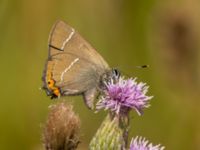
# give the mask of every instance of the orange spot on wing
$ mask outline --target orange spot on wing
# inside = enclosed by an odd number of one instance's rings
[[[55,96],[59,97],[61,93],[60,94],[60,89],[56,86],[55,85],[55,80],[53,80],[53,76],[51,71],[52,69],[52,65],[50,62],[47,67],[47,72],[46,81],[48,89],[52,91],[54,95],[57,95]]]

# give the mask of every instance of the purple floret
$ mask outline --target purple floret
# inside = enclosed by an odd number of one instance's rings
[[[138,136],[134,138],[132,138],[130,145],[130,150],[164,150],[164,146],[161,146],[160,144],[153,146],[153,144],[149,142],[149,141],[142,137],[138,137]]]
[[[148,90],[148,86],[146,86],[146,84],[141,82],[139,83],[136,82],[136,78],[134,79],[131,78],[126,80],[122,77],[121,77],[117,83],[115,83],[112,81],[106,84],[106,88],[104,92],[104,94],[100,99],[100,100],[97,104],[97,110],[102,109],[108,109],[117,114],[127,112],[132,109],[135,109],[138,114],[141,115],[142,113],[142,109],[145,108],[149,107],[149,100],[153,97],[151,96],[147,96],[146,94]]]

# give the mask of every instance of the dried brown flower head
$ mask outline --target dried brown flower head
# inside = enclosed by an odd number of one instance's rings
[[[80,142],[79,139],[80,120],[79,118],[73,111],[73,107],[72,105],[62,102],[50,106],[50,111],[48,116],[47,121],[44,127],[43,140],[45,147],[46,150],[72,150],[76,149],[76,148]]]

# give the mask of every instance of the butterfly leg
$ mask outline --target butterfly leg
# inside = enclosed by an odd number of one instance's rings
[[[98,92],[96,88],[92,88],[94,89],[87,90],[86,93],[85,91],[83,95],[84,101],[86,105],[89,109],[94,109],[94,100],[96,99]]]

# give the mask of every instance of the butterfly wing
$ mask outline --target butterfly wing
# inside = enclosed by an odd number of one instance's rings
[[[85,59],[98,66],[104,68],[108,68],[108,65],[102,57],[97,52],[87,41],[83,39],[79,33],[75,31],[75,29],[71,27],[62,21],[57,21],[53,27],[53,28],[50,34],[49,41],[49,47],[50,45],[49,51],[49,55],[51,56],[55,54],[60,53],[59,51],[67,53],[74,55],[80,56]]]
[[[92,107],[92,102],[97,94],[97,90],[99,82],[101,75],[105,73],[109,68],[105,61],[90,44],[86,41],[71,27],[62,21],[58,21],[54,26],[50,34],[49,43],[49,55],[44,73],[44,85],[47,90],[51,91],[54,95],[58,96],[60,91],[60,95],[75,95],[82,94],[84,95],[84,99],[88,107]],[[53,83],[50,87],[49,84],[52,79]]]

